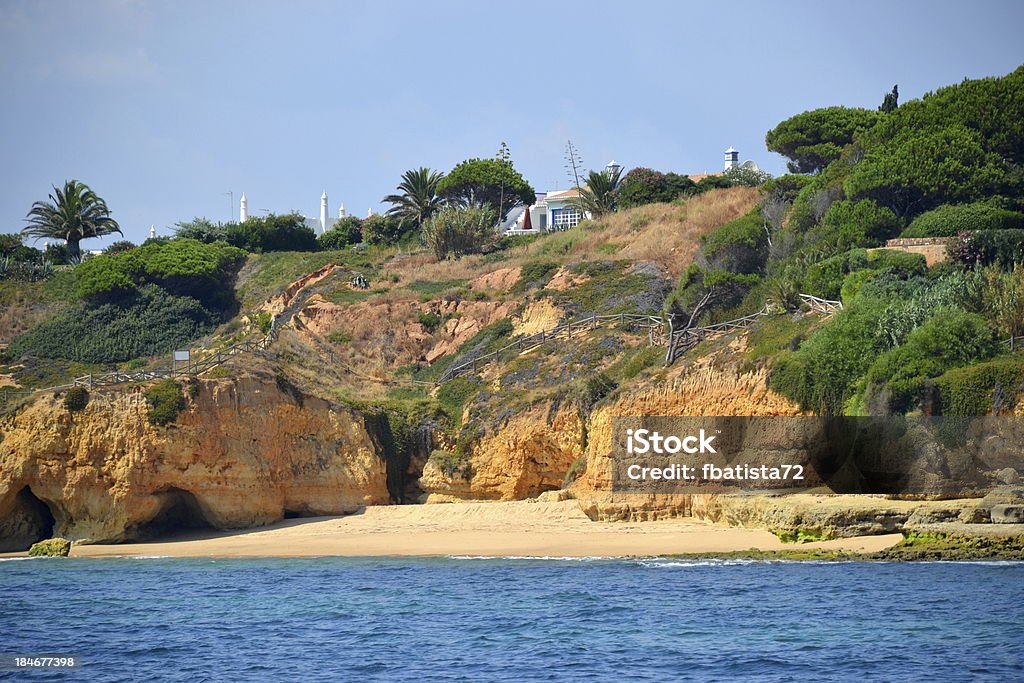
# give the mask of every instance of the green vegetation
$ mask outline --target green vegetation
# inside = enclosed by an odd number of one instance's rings
[[[450,205],[473,207],[480,209],[490,208],[497,220],[503,220],[509,211],[519,204],[529,206],[537,200],[534,190],[514,167],[511,161],[501,158],[499,159],[470,159],[457,164],[449,174],[439,181],[436,187],[437,194]]]
[[[270,330],[272,323],[272,317],[269,312],[261,311],[256,314],[254,318],[255,325],[263,335],[266,335]]]
[[[769,150],[776,152],[790,159],[788,166],[791,173],[814,173],[822,170],[840,157],[844,147],[853,143],[855,135],[873,126],[879,114],[868,110],[838,106],[808,111],[790,118],[780,123],[766,135],[766,144]]]
[[[29,548],[28,555],[31,557],[68,557],[72,546],[71,542],[63,538],[52,538],[35,543]]]
[[[438,187],[445,174],[424,167],[407,171],[402,176],[402,181],[397,187],[399,193],[386,196],[383,201],[392,205],[386,215],[398,220],[400,226],[409,226],[417,229],[441,207],[442,202],[438,194]]]
[[[121,232],[119,225],[111,216],[105,201],[93,192],[87,185],[76,180],[68,180],[62,189],[54,186],[48,202],[35,202],[28,214],[29,225],[23,230],[24,234],[39,239],[60,239],[65,241],[69,258],[73,263],[81,259],[80,242],[83,240]]]
[[[1024,359],[1017,357],[1005,357],[969,366],[948,370],[933,381],[938,390],[941,411],[943,415],[964,416],[984,415],[991,413],[999,414],[1003,410],[1010,409],[1014,406],[1013,396],[1024,381]]]
[[[75,386],[68,390],[64,397],[63,403],[65,408],[70,412],[80,412],[85,409],[88,404],[89,398],[89,392],[83,387]]]
[[[362,221],[355,216],[347,216],[335,222],[331,229],[316,237],[321,250],[337,250],[362,242]]]
[[[469,206],[465,208],[447,207],[438,211],[423,224],[423,240],[438,259],[457,258],[467,254],[479,252],[498,238],[494,227],[496,214],[488,207]]]
[[[181,412],[185,410],[187,406],[186,401],[179,384],[170,378],[159,382],[146,390],[144,394],[148,407],[148,422],[155,426],[163,426],[173,423]]]
[[[314,251],[318,249],[317,234],[305,225],[303,217],[295,213],[282,215],[271,214],[263,217],[251,217],[243,223],[214,224],[205,218],[197,218],[190,222],[177,224],[176,237],[207,243],[221,242],[254,253],[281,251]]]
[[[71,305],[12,341],[8,352],[13,358],[25,355],[90,363],[111,363],[168,353],[214,330],[218,319],[194,299],[170,294],[155,285],[143,285],[130,294],[124,295],[115,303],[92,304],[80,302]]]
[[[1017,229],[1024,228],[1024,213],[1004,209],[987,202],[974,202],[966,204],[946,204],[917,216],[902,234],[901,237],[952,237],[961,233],[985,230]]]
[[[777,530],[773,531],[782,543],[800,543],[815,542],[829,539],[830,537],[826,532],[820,529],[811,527],[800,527],[793,529]]]

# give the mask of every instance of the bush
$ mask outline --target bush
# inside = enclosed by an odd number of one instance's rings
[[[542,287],[547,284],[551,277],[559,267],[558,263],[549,261],[533,261],[522,265],[519,279],[511,290],[514,292],[520,292],[533,287]]]
[[[921,390],[925,380],[939,376],[947,369],[961,366],[993,356],[999,348],[994,332],[982,316],[956,309],[939,310],[921,326],[910,333],[905,344],[882,355],[873,362],[867,373],[868,403],[874,403],[871,395],[884,396],[888,412],[903,413],[917,405],[921,398]]]
[[[363,240],[361,227],[362,223],[359,219],[353,216],[347,216],[338,220],[330,230],[318,236],[317,240],[321,249],[334,250],[339,250],[349,245],[358,244]]]
[[[406,234],[407,230],[397,218],[380,214],[376,214],[364,220],[361,226],[361,232],[362,240],[370,244],[387,245],[395,244]]]
[[[647,168],[639,167],[631,170],[623,178],[617,190],[619,207],[628,208],[656,202],[669,202],[684,194],[695,190],[696,184],[688,177],[672,173],[666,174]]]
[[[113,363],[170,352],[214,330],[218,318],[195,300],[187,297],[176,297],[153,285],[146,285],[119,302],[96,305],[81,303],[72,305],[56,316],[37,325],[13,340],[9,349],[12,356],[31,355],[40,357],[91,363]]]
[[[148,405],[148,421],[155,426],[162,426],[172,423],[186,407],[186,401],[179,385],[174,380],[168,379],[155,384],[143,393]]]
[[[868,261],[866,249],[853,249],[816,263],[810,266],[803,280],[803,292],[820,297],[834,300],[840,297],[840,288],[847,274],[867,268]]]
[[[272,214],[267,216],[250,218],[243,223],[226,225],[226,241],[231,245],[252,252],[262,253],[280,251],[316,251],[318,247],[316,232],[305,224],[304,218],[297,214],[276,215]]]
[[[903,237],[951,237],[966,232],[989,230],[1014,229],[1024,228],[1024,214],[996,207],[986,201],[967,204],[948,204],[919,215],[902,234]]]
[[[823,415],[842,415],[845,403],[855,392],[856,384],[879,353],[887,349],[885,343],[879,334],[879,322],[885,310],[884,302],[859,300],[835,316],[832,321],[802,343],[799,349],[791,354],[780,358],[772,368],[769,384],[770,388],[798,402],[802,407]]]
[[[465,208],[447,207],[432,215],[422,226],[423,236],[427,246],[434,252],[438,259],[458,258],[465,254],[478,253],[498,237],[494,227],[496,218],[494,212],[487,208],[469,207]]]
[[[244,253],[240,250],[222,243],[205,244],[191,239],[177,239],[166,242],[151,241],[131,251],[97,257],[84,262],[75,271],[77,277],[76,290],[79,296],[95,301],[107,301],[118,300],[144,284],[155,284],[175,295],[194,297],[211,310],[225,310],[233,304],[233,290],[231,279],[244,260]]]
[[[730,222],[701,238],[703,259],[709,270],[723,270],[731,273],[750,274],[762,272],[768,256],[767,235],[760,209],[755,209],[745,216]]]
[[[903,224],[890,209],[878,206],[873,200],[852,201],[842,200],[832,204],[823,217],[820,237],[841,251],[858,247],[871,247],[878,246],[899,234]]]
[[[65,395],[63,403],[65,408],[70,412],[79,412],[85,409],[89,400],[89,393],[84,387],[76,386],[69,389]]]
[[[1020,391],[1024,377],[1024,361],[1017,358],[1003,358],[986,362],[949,370],[934,380],[939,396],[939,409],[943,415],[965,416],[988,415],[995,408],[993,399],[1001,394],[1005,396],[1007,401],[1012,401]],[[999,408],[1009,407],[1005,404]]]
[[[71,542],[63,538],[51,538],[33,544],[29,549],[28,553],[30,557],[68,557],[72,546]]]
[[[104,251],[103,253],[107,255],[111,255],[125,252],[134,249],[137,245],[130,241],[126,240],[118,240],[109,245]]]
[[[433,334],[439,328],[443,321],[442,317],[436,314],[420,312],[417,316],[417,320],[429,334]]]
[[[972,268],[979,264],[983,266],[995,264],[1008,268],[1015,264],[1024,262],[1024,229],[1008,229],[1006,230],[990,230],[964,234],[959,241],[949,247],[948,254],[951,261],[957,262],[968,268]]]

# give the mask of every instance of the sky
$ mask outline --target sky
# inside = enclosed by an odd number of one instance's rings
[[[390,1],[195,2],[0,0],[0,232],[18,232],[31,205],[71,177],[86,183],[105,199],[127,238],[140,243],[154,224],[159,235],[196,216],[237,221],[239,195],[246,193],[250,215],[295,210],[318,217],[321,191],[327,190],[332,217],[342,201],[351,215],[379,212],[405,170],[425,165],[446,172],[464,158],[493,157],[504,140],[516,166],[539,192],[570,187],[564,156],[570,139],[588,169],[601,169],[609,162],[687,173],[720,170],[727,146],[774,174],[785,173],[784,159],[766,150],[763,135],[783,119],[808,109],[836,105],[876,108],[895,83],[903,101],[966,78],[1005,75],[1024,62],[1024,3],[1014,1],[932,2],[695,2],[630,0],[482,2],[478,0]],[[110,237],[85,243],[94,250],[114,240]]]

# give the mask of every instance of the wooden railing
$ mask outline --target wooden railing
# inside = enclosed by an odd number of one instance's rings
[[[804,294],[799,294],[800,300],[809,305],[812,311],[829,315],[842,310],[843,306],[842,302],[838,301],[824,299],[810,295]]]

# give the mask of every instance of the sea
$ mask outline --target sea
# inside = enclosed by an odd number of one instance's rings
[[[169,681],[943,681],[1024,681],[1024,562],[910,563],[738,561],[592,558],[424,558],[180,559],[149,557],[109,559],[21,559],[0,561],[0,655],[75,656],[75,669],[0,670],[0,680]]]

